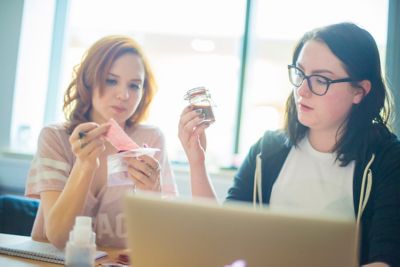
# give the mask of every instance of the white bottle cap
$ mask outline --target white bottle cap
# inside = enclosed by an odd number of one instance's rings
[[[75,226],[79,225],[80,226],[86,226],[91,228],[92,226],[92,218],[87,216],[77,216],[75,219]]]
[[[91,226],[92,218],[90,217],[82,216],[78,216],[77,218],[76,216],[75,224],[70,236],[70,241],[76,244],[83,244],[81,245],[88,244],[93,244],[95,241],[93,237],[92,224]]]

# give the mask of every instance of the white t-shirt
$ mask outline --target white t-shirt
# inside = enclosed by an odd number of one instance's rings
[[[340,161],[335,161],[336,153],[323,153],[315,150],[309,142],[308,137],[305,137],[298,146],[291,149],[278,177],[273,186],[271,194],[270,203],[271,208],[286,208],[309,211],[322,214],[338,215],[342,217],[354,218],[353,187],[354,161],[350,162],[346,167],[340,167]]]

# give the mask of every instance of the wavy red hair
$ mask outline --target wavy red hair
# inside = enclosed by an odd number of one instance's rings
[[[68,132],[71,133],[78,124],[89,121],[92,108],[92,97],[94,88],[100,88],[100,95],[104,91],[106,78],[114,62],[123,55],[130,53],[138,55],[142,60],[145,71],[145,76],[142,99],[133,115],[126,121],[126,126],[130,127],[146,120],[148,116],[150,105],[158,89],[155,80],[153,72],[139,44],[129,37],[125,36],[113,35],[115,36],[107,36],[99,40],[95,43],[86,51],[80,64],[74,67],[73,78],[64,95],[64,101],[63,110],[68,123]]]

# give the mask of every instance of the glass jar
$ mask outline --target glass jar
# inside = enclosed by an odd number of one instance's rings
[[[185,95],[184,99],[188,101],[190,105],[194,107],[197,111],[197,109],[202,110],[202,114],[204,115],[204,119],[202,123],[211,123],[215,122],[215,119],[214,114],[212,108],[214,104],[211,98],[211,95],[208,89],[204,87],[195,87],[197,88],[190,89]]]

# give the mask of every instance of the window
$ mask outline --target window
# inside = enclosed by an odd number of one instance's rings
[[[32,0],[24,2],[22,22],[15,83],[13,108],[12,112],[11,143],[11,149],[20,152],[28,152],[32,153],[36,148],[36,142],[38,133],[42,127],[46,104],[46,97],[50,65],[50,54],[52,42],[52,26],[55,7],[55,0]],[[37,37],[40,31],[40,38]]]
[[[247,74],[241,128],[240,151],[242,155],[247,152],[250,146],[262,135],[265,130],[274,130],[282,127],[284,110],[287,97],[292,89],[288,79],[287,65],[291,63],[292,53],[297,40],[307,31],[317,27],[344,21],[351,21],[366,29],[373,35],[379,46],[382,64],[384,66],[387,25],[388,2],[371,0],[338,0],[328,4],[323,1],[312,0],[296,1],[285,0],[279,1],[271,1],[259,0],[254,2],[251,30],[251,37],[249,43],[249,58],[247,66]]]
[[[167,1],[149,0],[141,1],[119,0],[111,2],[95,0],[83,1],[75,0],[71,2],[68,20],[68,31],[65,50],[65,60],[61,90],[65,90],[71,76],[72,67],[79,62],[84,51],[94,42],[105,35],[114,34],[122,34],[129,35],[141,44],[155,72],[155,76],[158,82],[159,90],[152,107],[149,123],[159,126],[166,136],[170,158],[176,161],[185,161],[185,157],[177,136],[178,121],[181,112],[187,103],[183,98],[187,90],[202,85],[206,86],[210,91],[213,99],[217,106],[214,110],[217,122],[211,126],[208,132],[210,137],[208,147],[211,162],[221,165],[228,164],[225,159],[230,159],[233,151],[232,144],[234,139],[236,99],[239,81],[241,38],[243,34],[245,17],[245,1],[214,0],[191,1],[179,0]],[[59,120],[64,119],[60,113]],[[93,6],[97,7],[93,13]]]
[[[106,35],[113,34],[129,35],[141,44],[153,67],[160,89],[153,106],[149,123],[159,126],[166,136],[170,158],[178,163],[186,160],[177,136],[178,119],[182,109],[187,104],[183,97],[187,90],[202,84],[211,90],[213,100],[217,106],[214,110],[217,122],[208,129],[208,159],[211,167],[228,166],[232,164],[234,153],[244,156],[252,144],[267,130],[281,128],[285,101],[291,89],[287,76],[287,65],[290,61],[294,45],[304,32],[316,27],[341,21],[352,21],[369,30],[378,42],[383,60],[385,52],[387,25],[388,0],[338,0],[328,5],[322,1],[312,0],[297,1],[245,0],[232,1],[228,0],[202,0],[197,1],[173,0],[169,1],[147,0],[120,0],[110,1],[104,0],[68,1],[69,6],[59,13],[56,7],[65,1],[46,0],[47,6],[36,0],[24,2],[24,18],[18,63],[17,82],[14,96],[12,130],[12,149],[31,153],[35,151],[38,133],[44,124],[65,120],[62,111],[62,96],[70,80],[73,67],[79,63],[84,52],[93,42]],[[242,109],[238,151],[234,151],[237,120],[236,116],[238,103],[242,103]],[[250,39],[243,40],[246,17],[246,4],[252,4],[250,16]],[[246,72],[243,99],[237,99],[241,76],[240,72],[241,64],[246,64]],[[56,20],[60,14],[66,16],[65,29],[52,23],[54,15]],[[243,41],[248,43],[248,56],[246,62],[241,62]],[[60,31],[65,38],[58,39],[52,35]],[[62,59],[55,63],[51,59],[55,54]],[[54,45],[58,43],[59,51],[54,50]],[[37,38],[37,32],[41,32],[41,38]],[[60,80],[52,79],[59,74]]]

